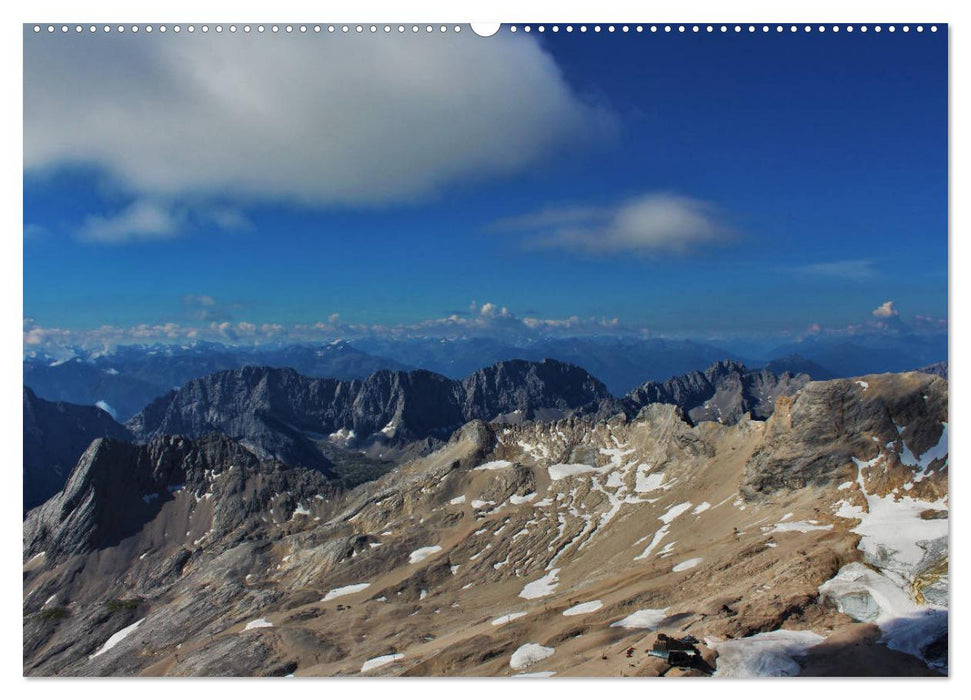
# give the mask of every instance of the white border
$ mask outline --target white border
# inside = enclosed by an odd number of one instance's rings
[[[1,40],[4,106],[3,195],[5,199],[1,280],[5,287],[2,306],[2,421],[8,474],[3,528],[5,561],[16,562],[20,557],[20,491],[8,476],[18,462],[21,448],[22,190],[22,23],[126,22],[131,23],[238,21],[394,23],[421,20],[439,23],[502,22],[615,23],[820,23],[950,23],[950,206],[952,231],[959,232],[966,194],[957,164],[966,162],[966,142],[955,125],[968,120],[967,93],[960,80],[968,75],[969,34],[959,2],[886,0],[868,5],[841,0],[818,0],[802,4],[749,0],[666,3],[653,6],[628,0],[590,0],[587,4],[522,0],[447,2],[443,0],[377,1],[366,4],[275,0],[271,3],[242,0],[221,7],[185,0],[149,3],[53,0],[37,6],[4,7]],[[830,693],[912,697],[916,694],[956,695],[969,674],[963,666],[964,637],[968,634],[962,597],[967,566],[958,546],[964,542],[962,500],[954,492],[964,487],[961,476],[967,439],[961,428],[968,394],[962,359],[954,350],[966,346],[968,281],[960,274],[950,275],[951,404],[952,444],[951,500],[952,554],[951,681],[935,681],[933,686],[917,680],[797,680],[742,682],[647,680],[504,681],[416,680],[387,681],[325,680],[298,681],[296,686],[267,685],[275,681],[22,680],[21,585],[19,569],[4,569],[1,668],[13,694],[62,700],[65,694],[90,693],[102,697],[168,698],[172,692],[193,697],[215,691],[230,692],[234,698],[265,698],[266,694],[387,694],[404,698],[451,697],[460,692],[465,700],[503,696],[535,698],[536,694],[582,698],[606,692],[613,697],[639,697],[659,693],[709,697],[771,694],[797,698]],[[951,241],[951,271],[960,271],[969,260],[963,236],[954,234]]]

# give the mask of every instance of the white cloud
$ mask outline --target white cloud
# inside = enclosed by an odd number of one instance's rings
[[[582,101],[566,83],[553,59],[533,37],[500,35],[487,39],[450,32],[446,34],[336,37],[311,34],[127,35],[41,37],[26,33],[24,52],[24,161],[27,172],[76,163],[101,166],[143,198],[295,201],[311,205],[372,205],[406,201],[434,194],[453,181],[511,172],[529,165],[557,149],[612,128],[607,112]],[[141,238],[171,236],[177,222],[143,202],[137,210],[112,218],[92,218],[84,229],[91,240],[117,241],[126,230]]]
[[[716,219],[716,212],[710,204],[696,199],[668,193],[649,193],[629,200],[613,207],[582,207],[548,208],[536,213],[502,220],[493,225],[494,230],[519,231],[526,248],[563,249],[573,252],[602,255],[634,253],[648,255],[666,254],[685,255],[696,253],[711,246],[721,244],[732,238],[729,229]]]
[[[887,301],[872,311],[872,315],[877,318],[890,318],[899,316],[899,312],[895,307],[893,301]]]

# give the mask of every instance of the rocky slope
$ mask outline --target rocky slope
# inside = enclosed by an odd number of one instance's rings
[[[261,460],[227,439],[161,439],[137,448],[103,440],[86,453],[64,492],[28,516],[24,550],[24,671],[29,675],[678,675],[645,652],[659,630],[701,638],[704,661],[718,675],[774,674],[933,675],[946,668],[947,384],[932,375],[911,373],[808,384],[766,421],[688,423],[675,405],[649,405],[631,419],[622,414],[601,421],[574,415],[553,421],[465,425],[438,449],[354,490],[334,492],[320,474]],[[107,501],[136,505],[154,492],[156,513],[141,513],[124,532],[111,528]],[[119,493],[110,485],[124,473],[133,485]]]
[[[641,407],[654,403],[675,404],[693,421],[714,421],[729,424],[738,422],[746,413],[757,419],[765,419],[770,415],[778,397],[792,395],[811,380],[807,374],[794,375],[788,372],[777,374],[768,369],[750,370],[740,363],[728,360],[714,363],[704,373],[696,371],[661,382],[648,382],[631,391],[622,401],[629,412],[635,412]]]
[[[99,437],[107,437],[129,441],[132,437],[126,428],[115,422],[107,412],[98,407],[78,405],[62,402],[50,402],[39,398],[26,385],[23,389],[23,506],[24,512],[44,502],[60,490],[80,456],[93,440]]]
[[[154,401],[127,424],[139,440],[164,435],[200,436],[213,432],[221,432],[244,442],[263,456],[274,456],[291,465],[317,469],[335,479],[334,448],[362,451],[378,459],[401,453],[395,447],[414,453],[427,452],[467,421],[475,419],[514,421],[555,418],[576,411],[593,411],[610,396],[602,384],[580,368],[549,360],[536,363],[520,361],[502,362],[457,381],[426,371],[400,372],[380,371],[359,382],[308,378],[291,370],[253,367],[219,373],[188,382],[182,388]]]

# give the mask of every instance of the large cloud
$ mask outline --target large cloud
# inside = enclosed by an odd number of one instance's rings
[[[527,248],[560,249],[583,254],[630,254],[654,255],[663,254],[690,255],[731,239],[731,231],[719,220],[715,209],[708,203],[692,198],[669,193],[648,193],[609,207],[572,206],[546,209],[533,213],[501,220],[492,225],[495,230],[518,233]]]
[[[502,35],[484,39],[469,32],[427,35],[231,34],[221,34],[53,35],[26,33],[24,51],[24,164],[29,172],[71,163],[103,167],[139,197],[164,201],[206,198],[293,201],[316,206],[386,204],[431,195],[453,181],[512,172],[611,124],[606,112],[581,100],[565,81],[552,57],[532,37]],[[172,223],[160,209],[136,226],[142,236],[165,236]],[[89,238],[115,241],[122,227],[95,221],[87,227]]]

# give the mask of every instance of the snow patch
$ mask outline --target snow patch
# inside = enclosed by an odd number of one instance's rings
[[[404,658],[404,654],[393,654],[385,655],[373,658],[366,661],[362,664],[360,673],[364,673],[374,669],[379,668],[397,661]]]
[[[366,589],[370,586],[369,582],[348,585],[330,590],[321,601],[326,602],[340,597],[356,593]]]
[[[90,656],[89,659],[92,659],[103,654],[113,648],[127,637],[144,622],[145,618],[142,619],[126,627],[110,636],[99,650]]]
[[[516,612],[503,615],[491,621],[491,626],[500,626],[527,615],[527,612]]]
[[[511,656],[509,664],[512,669],[519,670],[531,666],[552,656],[555,652],[554,648],[550,647],[546,647],[536,643],[527,643],[518,648]]]
[[[505,460],[495,460],[483,464],[473,469],[473,471],[483,471],[504,469],[513,466],[512,462]]]
[[[522,496],[517,495],[513,495],[510,497],[510,501],[513,505],[517,505],[528,502],[535,498],[537,494],[535,492],[531,492]]]
[[[679,572],[687,570],[695,567],[700,564],[703,559],[699,557],[695,557],[684,561],[674,566],[672,569],[673,572]]]
[[[435,545],[417,549],[409,555],[409,563],[412,564],[418,563],[424,560],[430,556],[442,550],[442,546]]]
[[[667,615],[667,608],[663,609],[645,609],[639,610],[618,621],[611,624],[610,626],[628,629],[639,629],[656,630]]]
[[[268,621],[264,618],[260,618],[249,622],[245,625],[244,630],[245,631],[253,629],[268,627],[273,627],[273,624]]]
[[[526,585],[518,596],[525,599],[533,599],[551,595],[555,590],[559,581],[558,576],[559,568],[554,568],[541,578]]]
[[[596,468],[585,464],[556,464],[548,467],[549,476],[552,481],[557,481],[574,475],[597,471]]]
[[[598,600],[577,604],[563,611],[563,616],[573,616],[587,614],[597,611],[603,607],[602,601]]]
[[[691,502],[685,502],[670,507],[663,515],[658,518],[660,520],[666,525],[672,522],[676,518],[692,507]]]
[[[663,473],[649,473],[651,466],[643,464],[638,467],[634,489],[638,493],[645,493],[657,490],[663,487],[665,477]]]

